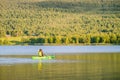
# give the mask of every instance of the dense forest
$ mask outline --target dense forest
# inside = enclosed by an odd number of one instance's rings
[[[106,44],[104,43],[120,44],[120,1],[118,0],[0,0],[0,45],[9,44],[16,44],[27,43],[31,44],[38,43],[45,43],[66,44],[78,44],[83,43],[88,44],[95,43],[99,43]]]

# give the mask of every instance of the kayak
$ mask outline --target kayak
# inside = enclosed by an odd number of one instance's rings
[[[51,59],[55,59],[55,56],[51,55],[53,56],[45,56],[41,57],[37,56],[32,56],[32,59],[35,60],[42,60],[45,59],[43,60],[47,59],[45,60]]]

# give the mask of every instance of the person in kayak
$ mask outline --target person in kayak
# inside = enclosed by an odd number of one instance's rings
[[[44,56],[42,49],[39,49],[38,53],[38,57],[39,55],[40,57]]]

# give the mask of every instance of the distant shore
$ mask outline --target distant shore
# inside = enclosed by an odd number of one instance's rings
[[[76,40],[72,42],[68,41],[64,40],[66,41],[62,41],[62,38],[58,40],[60,41],[58,43],[57,40],[58,39],[50,41],[48,37],[45,41],[45,38],[37,37],[29,37],[25,36],[27,37],[8,37],[0,38],[0,45],[74,45],[72,46],[77,45],[75,46],[80,45],[120,45],[120,43],[115,43],[117,42],[113,43],[109,42],[110,43],[104,42],[91,42],[91,40],[88,42],[81,42],[78,40],[79,41]]]

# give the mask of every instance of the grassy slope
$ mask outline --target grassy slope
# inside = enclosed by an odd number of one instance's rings
[[[120,23],[119,4],[120,4],[118,0],[1,0],[0,3],[0,11],[1,9],[0,16],[0,29],[3,30],[12,30],[10,31],[17,30],[22,30],[23,34],[24,35],[28,35],[30,36],[34,34],[38,36],[42,36],[59,35],[63,36],[63,35],[67,36],[74,35],[80,35],[84,34],[97,35],[107,35],[112,33],[117,34],[119,34],[120,28]]]

